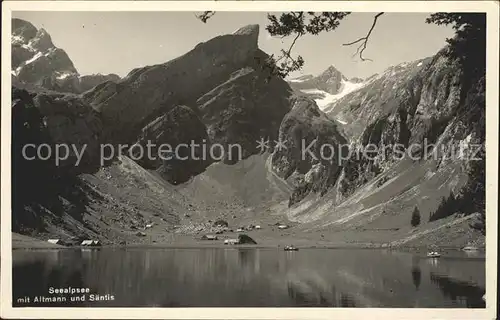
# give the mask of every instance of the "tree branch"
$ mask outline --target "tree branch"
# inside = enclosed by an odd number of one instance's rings
[[[298,64],[291,56],[291,52],[298,38],[302,36],[304,34],[300,33],[297,33],[296,37],[295,37],[287,51],[284,51],[283,49],[283,55],[278,59],[275,61],[277,62],[283,59],[284,58],[290,59],[295,66],[298,66]]]
[[[366,36],[351,42],[343,44],[343,46],[350,46],[361,42],[361,43],[358,47],[354,56],[358,54],[359,52],[359,56],[361,60],[362,61],[372,61],[371,59],[365,58],[363,57],[363,53],[366,48],[367,44],[367,43],[372,32],[373,31],[379,17],[384,14],[384,12],[380,12],[374,16],[373,23]]]
[[[297,27],[295,31],[296,34],[291,44],[287,50],[282,49],[281,52],[282,53],[274,62],[275,66],[280,61],[284,59],[283,66],[286,66],[288,61],[291,61],[291,67],[281,67],[286,69],[283,77],[287,75],[292,71],[300,69],[302,67],[303,61],[301,63],[302,57],[298,56],[297,60],[292,57],[291,53],[297,41],[300,37],[304,35],[304,28]],[[302,21],[304,14],[303,12],[292,12],[293,17],[299,22],[303,22]],[[284,38],[291,34],[283,34],[281,38]]]
[[[205,11],[201,14],[197,15],[195,13],[196,18],[200,20],[204,23],[206,23],[208,19],[209,19],[217,12],[213,11]]]

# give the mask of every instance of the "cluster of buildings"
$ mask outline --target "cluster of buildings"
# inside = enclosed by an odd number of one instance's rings
[[[98,240],[84,240],[80,243],[75,244],[73,245],[78,245],[86,247],[92,246],[91,247],[101,246],[101,242]],[[46,241],[52,244],[61,245],[63,246],[72,245],[60,239],[49,239]]]

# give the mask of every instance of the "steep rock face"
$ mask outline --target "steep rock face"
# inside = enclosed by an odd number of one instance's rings
[[[384,117],[401,107],[408,109],[410,105],[415,108],[419,102],[421,111],[428,112],[437,107],[428,104],[429,97],[424,96],[420,103],[422,89],[429,96],[428,88],[423,89],[423,81],[428,80],[439,83],[445,77],[445,82],[457,81],[450,78],[456,76],[445,63],[446,58],[442,57],[429,58],[409,63],[405,63],[388,68],[383,74],[368,78],[364,86],[334,102],[325,109],[328,114],[341,122],[346,133],[353,141],[360,137],[365,127],[380,117]],[[434,86],[433,91],[441,90],[440,96],[444,94],[447,87]],[[434,63],[433,59],[439,59]]]
[[[341,157],[346,151],[346,140],[337,130],[336,124],[323,113],[311,99],[303,97],[297,97],[294,102],[292,110],[287,114],[280,125],[279,140],[285,144],[286,148],[276,148],[272,157],[273,170],[281,177],[287,180],[296,187],[290,199],[290,206],[302,200],[310,192],[325,192],[336,180],[341,169]]]
[[[121,81],[117,85],[109,83],[97,87],[85,96],[101,114],[106,125],[106,132],[109,139],[117,142],[130,140],[142,127],[155,118],[168,111],[168,109],[177,104],[194,105],[197,98],[227,80],[230,74],[239,69],[254,64],[258,49],[257,43],[258,25],[252,25],[239,30],[233,34],[219,36],[208,41],[197,45],[193,50],[175,59],[163,64],[133,70]]]
[[[247,67],[234,72],[227,81],[200,97],[197,102],[202,121],[206,125],[211,142],[223,145],[226,151],[223,161],[234,163],[260,151],[256,149],[257,143],[261,138],[268,139],[276,139],[278,134],[278,127],[285,114],[291,109],[289,99],[291,92],[287,84],[282,79],[274,79],[268,82],[266,75],[255,68]],[[237,149],[232,148],[231,145],[241,146],[241,152]]]
[[[43,93],[30,93],[21,89],[13,88],[12,94],[13,108],[33,108],[39,116],[42,124],[39,132],[45,132],[41,136],[46,137],[45,142],[51,146],[53,150],[51,157],[48,162],[55,163],[55,146],[59,144],[68,146],[68,150],[67,159],[61,159],[57,166],[62,169],[77,172],[84,172],[98,165],[99,157],[99,146],[102,128],[101,122],[97,113],[93,109],[78,98],[70,95]],[[76,167],[80,150],[84,150],[81,160]],[[18,138],[15,131],[12,136],[14,141]],[[63,155],[63,147],[61,147],[61,155]]]
[[[355,148],[366,150],[368,144],[377,150],[367,156],[358,156],[353,153],[353,157],[346,163],[344,179],[340,186],[341,193],[345,196],[400,160],[401,151],[405,152],[406,157],[410,156],[416,159],[420,155],[425,156],[431,148],[425,151],[421,149],[425,143],[429,145],[437,142],[447,148],[450,138],[457,143],[467,137],[467,133],[455,126],[454,114],[459,106],[460,98],[460,70],[458,64],[439,54],[433,58],[389,69],[384,76],[374,79],[371,84],[339,101],[329,115],[339,117],[348,123],[342,128],[355,144]],[[455,132],[448,132],[442,136],[446,128]]]
[[[81,77],[78,73],[67,53],[62,49],[55,47],[48,32],[42,28],[37,30],[31,23],[20,19],[12,19],[12,38],[11,42],[12,56],[12,74],[16,82],[37,86],[54,91],[63,92],[80,93],[88,90],[100,83],[108,80],[117,81],[117,75],[92,75]]]
[[[78,233],[85,229],[83,217],[92,190],[77,178],[78,173],[96,171],[98,163],[98,147],[99,121],[90,107],[73,97],[64,97],[63,95],[31,94],[24,90],[13,88],[12,94],[12,231],[28,234],[47,232],[47,227],[72,221],[81,226],[72,231]],[[84,145],[88,145],[79,164],[75,166],[77,159],[73,145],[80,154]],[[55,158],[56,149],[62,158],[58,164]],[[69,146],[67,150],[56,146],[65,144]]]
[[[153,121],[143,128],[137,143],[146,149],[148,143],[152,144],[151,153],[152,157],[145,155],[137,162],[145,168],[157,170],[165,180],[173,184],[179,184],[185,182],[194,176],[202,172],[211,162],[209,158],[204,154],[202,146],[207,144],[208,138],[205,127],[193,110],[186,106],[176,106],[165,114]],[[192,149],[189,148],[190,145],[194,145]]]
[[[29,160],[23,156],[23,147],[28,144],[41,145],[39,144],[50,142],[50,136],[43,122],[43,118],[39,109],[35,107],[31,96],[27,91],[14,89],[12,93],[12,201],[13,206],[12,225],[14,231],[22,231],[23,226],[41,226],[41,217],[27,213],[24,209],[24,206],[43,198],[40,191],[50,189],[55,177],[55,167],[52,162],[40,160]],[[25,152],[27,157],[35,156],[36,152]]]
[[[28,40],[33,39],[36,35],[38,30],[30,23],[24,20],[16,18],[12,19],[12,24],[13,36],[14,34],[14,29],[17,35],[23,38]]]
[[[76,74],[76,69],[66,53],[62,49],[56,48],[53,44],[50,36],[43,28],[38,30],[30,23],[26,21],[18,19],[12,19],[12,39],[11,43],[12,51],[12,66],[13,72],[20,81],[31,83],[36,83],[49,75],[72,74]]]
[[[29,59],[20,64],[16,69],[15,74],[20,81],[31,83],[37,83],[43,79],[49,74],[59,75],[60,74],[73,74],[77,72],[68,56],[63,50],[56,48],[44,52],[37,52]]]
[[[57,77],[51,76],[44,77],[39,83],[40,86],[49,90],[58,92],[77,93],[81,92],[80,87],[80,83],[78,74],[65,74],[61,77]]]

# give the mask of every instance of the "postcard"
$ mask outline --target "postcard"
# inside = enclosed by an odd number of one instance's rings
[[[1,318],[94,319],[342,319],[346,318],[441,319],[495,319],[497,306],[498,84],[499,3],[491,1],[5,1],[2,14],[2,115]]]

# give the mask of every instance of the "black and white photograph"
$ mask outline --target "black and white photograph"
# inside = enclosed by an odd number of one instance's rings
[[[495,319],[497,300],[498,89],[498,1],[399,2],[261,1],[140,2],[6,1],[2,11],[2,318],[33,315],[50,318],[118,318],[120,313],[150,318],[325,319],[353,316],[398,318]]]

